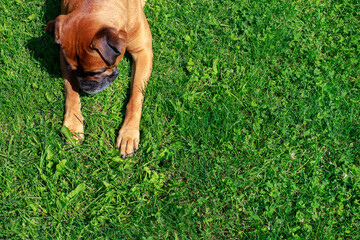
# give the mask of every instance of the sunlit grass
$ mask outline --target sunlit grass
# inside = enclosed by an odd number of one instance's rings
[[[184,1],[148,1],[145,10],[153,34],[154,56],[153,73],[147,89],[141,124],[141,144],[139,152],[131,159],[122,159],[113,147],[124,116],[128,96],[131,67],[130,59],[124,58],[119,66],[120,76],[107,90],[93,96],[82,94],[82,109],[85,120],[85,142],[75,147],[66,144],[61,129],[64,107],[63,83],[60,74],[57,50],[50,36],[45,35],[45,23],[60,13],[59,1],[0,1],[0,237],[7,239],[38,238],[131,239],[275,239],[285,238],[318,239],[357,239],[359,235],[360,139],[359,123],[360,109],[359,55],[360,27],[359,4],[355,1]]]

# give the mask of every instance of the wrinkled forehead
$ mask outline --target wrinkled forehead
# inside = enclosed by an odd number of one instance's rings
[[[80,70],[80,69],[87,72],[99,72],[104,70],[105,69],[111,69],[113,68],[106,65],[106,64],[99,54],[95,51],[89,48],[87,49],[82,48],[78,48],[77,51],[71,51],[69,47],[64,44],[62,47],[62,50],[65,62],[67,63],[69,69],[74,70]]]
[[[61,46],[61,50],[63,54],[65,60],[71,70],[75,70],[80,68],[89,71],[95,71],[108,67],[98,52],[90,48],[90,43],[91,45],[92,38],[86,36],[92,36],[84,34],[79,33],[73,33],[67,35],[68,37],[63,39]]]
[[[107,68],[109,68],[101,57],[96,51],[89,49],[87,50],[89,51],[82,52],[77,55],[78,64],[84,71],[93,72],[97,72]]]

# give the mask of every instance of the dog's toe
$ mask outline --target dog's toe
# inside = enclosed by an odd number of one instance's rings
[[[116,148],[120,149],[120,153],[121,157],[125,158],[132,157],[138,149],[139,143],[139,131],[137,130],[131,130],[121,129],[117,140]]]

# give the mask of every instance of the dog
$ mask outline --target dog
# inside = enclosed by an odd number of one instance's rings
[[[84,127],[79,94],[80,89],[89,94],[94,94],[103,90],[113,82],[119,73],[116,67],[126,51],[131,54],[133,61],[132,72],[131,95],[126,108],[125,118],[116,141],[116,148],[120,149],[120,155],[125,158],[133,156],[139,146],[140,137],[139,126],[144,96],[143,92],[151,75],[153,54],[152,49],[152,35],[146,18],[143,9],[146,0],[66,0],[62,0],[61,7],[61,14],[47,23],[46,28],[47,32],[53,35],[56,44],[60,49],[60,65],[65,87],[65,111],[63,125],[70,130],[74,139],[78,142],[84,140]]]

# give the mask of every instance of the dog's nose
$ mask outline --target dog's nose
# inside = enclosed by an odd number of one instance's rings
[[[79,87],[86,92],[87,91],[89,91],[93,89],[98,88],[96,87],[100,84],[96,81],[88,81],[81,79],[79,81]]]

